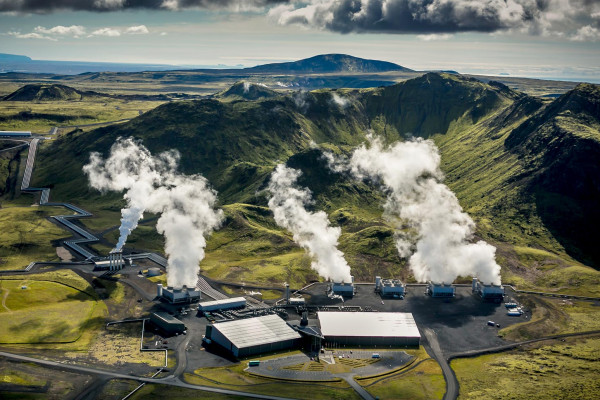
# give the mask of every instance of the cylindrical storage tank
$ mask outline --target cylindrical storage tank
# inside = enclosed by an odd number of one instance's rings
[[[163,293],[163,285],[159,283],[158,285],[157,283],[157,295],[158,297],[162,297]]]
[[[148,269],[147,276],[150,277],[160,276],[161,274],[161,270],[157,267],[152,267]]]

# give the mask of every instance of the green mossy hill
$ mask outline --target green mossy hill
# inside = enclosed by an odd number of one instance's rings
[[[412,70],[390,62],[364,59],[343,54],[327,54],[323,55],[318,55],[313,57],[292,62],[266,64],[255,67],[245,69],[246,71],[266,73],[308,73],[312,74],[325,73],[338,73],[343,72],[366,73],[393,71],[401,71],[412,72]]]
[[[477,80],[450,74],[428,73],[418,78],[412,79],[399,84],[370,91],[365,96],[363,101],[366,112],[371,122],[372,128],[392,140],[398,135],[405,136],[417,136],[428,137],[438,133],[445,134],[452,123],[466,117],[468,124],[475,124],[493,111],[511,103],[517,98],[523,96],[503,86],[485,84]]]
[[[230,223],[247,220],[258,211],[246,207],[266,207],[264,188],[274,167],[282,161],[302,171],[299,183],[313,192],[315,210],[326,210],[333,225],[341,227],[340,249],[345,252],[356,276],[368,277],[381,270],[410,280],[403,262],[396,257],[392,231],[382,218],[385,195],[373,182],[357,182],[349,176],[329,171],[318,147],[346,155],[365,140],[370,129],[390,142],[413,136],[431,137],[439,147],[446,182],[478,225],[477,235],[498,245],[504,269],[510,278],[530,274],[510,246],[543,249],[570,264],[575,260],[596,266],[600,265],[590,244],[599,222],[591,205],[600,203],[598,141],[598,88],[592,85],[582,85],[551,103],[545,103],[493,82],[488,84],[458,75],[430,73],[389,87],[357,90],[323,90],[290,93],[254,101],[220,101],[216,99],[174,102],[162,105],[126,123],[87,132],[75,131],[43,145],[39,153],[33,185],[51,187],[53,199],[67,199],[83,205],[119,212],[118,195],[103,196],[89,189],[81,168],[88,160],[90,151],[98,151],[106,155],[117,137],[139,138],[154,153],[175,148],[181,152],[181,168],[186,173],[202,173],[218,191],[221,205],[232,208],[227,224],[209,242],[206,264],[211,276],[229,279],[237,271],[249,279],[283,282],[290,273],[295,281],[310,268],[301,249],[291,243],[289,233],[268,227],[270,237],[263,236],[266,219],[273,225],[272,216],[264,217],[249,230]],[[272,246],[273,241],[281,240],[284,246]]]
[[[241,81],[236,83],[226,90],[217,94],[215,97],[224,100],[255,100],[276,97],[280,95],[276,91],[269,89],[265,86],[258,84],[245,81]]]
[[[523,160],[523,171],[518,177],[524,180],[525,190],[534,194],[538,212],[544,223],[573,256],[585,262],[600,265],[600,249],[595,241],[598,236],[600,223],[600,211],[598,207],[600,196],[600,85],[581,84],[541,110],[514,130],[506,140],[507,149],[516,154]]]
[[[3,98],[4,101],[21,101],[25,102],[34,101],[68,101],[81,100],[84,98],[97,97],[101,95],[94,92],[83,92],[69,86],[54,84],[29,84],[20,88],[14,92],[8,95]]]

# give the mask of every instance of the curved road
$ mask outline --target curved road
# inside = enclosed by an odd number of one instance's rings
[[[72,371],[85,374],[100,375],[105,377],[134,380],[141,382],[159,384],[163,384],[197,390],[229,395],[246,396],[244,397],[273,400],[296,400],[288,398],[275,396],[271,396],[226,389],[222,389],[214,387],[194,385],[188,384],[176,379],[172,376],[165,378],[157,379],[134,376],[134,375],[123,374],[75,365],[66,364],[59,362],[45,360],[4,352],[0,352],[0,356],[19,361],[34,363],[53,368]]]
[[[424,332],[427,339],[429,350],[431,351],[430,356],[436,360],[441,367],[446,384],[446,392],[443,398],[445,400],[455,400],[458,396],[459,385],[454,372],[451,368],[440,347],[435,331],[429,328],[424,328]]]

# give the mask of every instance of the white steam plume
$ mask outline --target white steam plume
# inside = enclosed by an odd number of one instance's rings
[[[168,256],[167,281],[169,286],[180,288],[184,285],[191,287],[195,286],[200,262],[204,257],[207,236],[220,225],[223,218],[221,210],[215,210],[216,192],[210,188],[205,178],[200,175],[183,175],[177,172],[179,153],[175,151],[164,152],[155,157],[142,145],[130,139],[119,139],[111,148],[110,156],[104,161],[99,153],[90,153],[90,163],[84,166],[84,171],[88,176],[91,186],[102,191],[126,191],[124,197],[127,201],[127,207],[123,209],[120,230],[121,234],[116,249],[121,248],[145,211],[162,214],[157,223],[157,231],[165,236],[165,252]]]
[[[473,237],[475,225],[471,218],[463,211],[456,197],[448,187],[442,183],[443,175],[439,167],[440,157],[436,145],[430,140],[416,139],[405,142],[399,142],[386,148],[379,139],[370,137],[370,146],[362,146],[355,150],[350,161],[352,171],[356,177],[370,177],[380,180],[388,191],[388,198],[385,205],[385,216],[396,227],[396,244],[401,258],[410,256],[409,265],[418,281],[423,282],[430,280],[437,283],[451,283],[459,276],[471,275],[477,277],[486,284],[500,284],[500,267],[495,261],[495,248],[483,241],[473,243],[469,242]],[[411,239],[416,233],[417,239],[415,246]]]
[[[131,139],[117,141],[112,147],[110,156],[105,160],[96,152],[90,154],[90,162],[83,167],[84,173],[88,175],[90,186],[103,192],[110,191],[121,191],[126,190],[124,197],[127,201],[127,207],[121,210],[122,215],[119,240],[114,250],[121,250],[126,241],[128,236],[138,225],[138,221],[142,218],[151,194],[157,186],[162,184],[163,176],[170,167],[177,163],[178,153],[163,153],[154,158],[145,147],[140,146]]]
[[[337,249],[338,241],[341,232],[341,228],[330,226],[326,213],[322,211],[312,213],[304,207],[312,202],[311,194],[309,190],[297,187],[296,182],[301,172],[295,169],[279,164],[271,176],[268,189],[271,194],[269,201],[269,208],[273,211],[276,223],[292,232],[294,241],[307,250],[313,259],[312,268],[318,272],[320,276],[338,282],[342,281],[347,282],[351,281],[350,268],[341,251]]]

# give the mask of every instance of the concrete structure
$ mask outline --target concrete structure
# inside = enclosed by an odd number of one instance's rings
[[[429,296],[439,298],[450,298],[455,297],[455,287],[450,284],[440,283],[434,283],[430,281],[427,284],[426,292]]]
[[[477,278],[473,278],[472,285],[472,292],[480,296],[483,300],[487,301],[491,301],[499,303],[504,299],[504,287],[501,285],[495,285],[491,284],[487,285],[482,283]]]
[[[288,300],[288,304],[292,306],[302,306],[306,304],[306,302],[304,298],[300,297],[293,297]]]
[[[148,269],[147,276],[149,277],[153,277],[160,276],[162,273],[159,267],[152,267]]]
[[[411,313],[375,312],[318,312],[317,316],[320,324],[320,331],[325,338],[327,346],[338,347],[342,345],[349,346],[363,346],[367,347],[386,346],[419,346],[421,336]]]
[[[231,298],[219,300],[204,302],[200,303],[197,310],[204,312],[219,311],[246,307],[246,299],[243,297],[238,297],[234,298]]]
[[[375,290],[383,296],[387,296],[404,297],[405,293],[405,286],[400,280],[396,279],[382,279],[379,275],[376,278],[376,286]]]
[[[205,338],[219,345],[236,357],[244,357],[257,354],[282,350],[295,347],[299,344],[301,336],[277,315],[267,315],[258,317],[218,323],[206,326],[206,331]]]
[[[0,137],[31,137],[31,132],[29,131],[0,131]]]
[[[183,322],[175,318],[169,314],[164,312],[157,312],[150,315],[150,321],[160,329],[170,335],[178,334],[184,332],[186,328]]]
[[[355,277],[351,276],[351,283],[339,282],[334,282],[330,285],[329,290],[332,294],[338,295],[346,297],[354,297],[354,278]]]
[[[200,301],[201,297],[200,291],[194,289],[190,289],[185,286],[180,289],[175,289],[171,287],[164,288],[161,284],[157,284],[157,294],[162,293],[159,297],[164,300],[171,304],[183,304],[192,303]]]
[[[125,265],[125,264],[122,251],[111,251],[108,256],[109,266],[109,270],[112,271],[116,271],[122,269]]]

